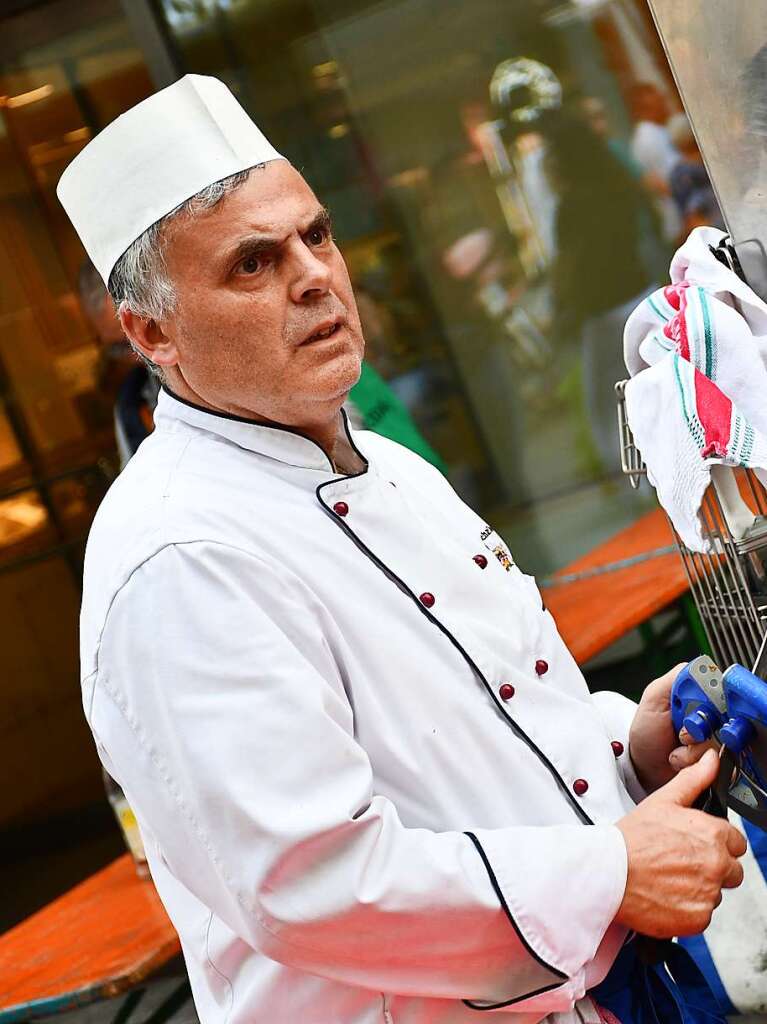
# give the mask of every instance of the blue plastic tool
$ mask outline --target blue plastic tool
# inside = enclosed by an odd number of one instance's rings
[[[684,727],[696,743],[712,739],[720,744],[721,765],[719,778],[713,789],[719,796],[721,814],[725,804],[753,823],[767,830],[767,684],[761,677],[767,667],[767,635],[752,672],[738,664],[729,667],[724,673],[706,656],[695,658],[679,673],[672,687],[671,704],[672,721],[677,735]]]

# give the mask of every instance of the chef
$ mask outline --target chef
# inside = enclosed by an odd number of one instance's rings
[[[325,210],[298,171],[274,150],[222,82],[191,74],[127,111],[87,145],[62,175],[58,195],[114,299],[125,335],[162,380],[154,430],[108,493],[94,521],[86,556],[81,632],[82,697],[100,757],[137,813],[154,881],[180,938],[202,1024],[464,1024],[485,1010],[517,1024],[615,1021],[616,992],[641,974],[634,931],[662,938],[704,929],[724,888],[739,885],[744,841],[733,828],[690,807],[716,774],[716,757],[676,745],[668,710],[671,673],[650,685],[638,707],[613,692],[591,695],[529,576],[520,571],[501,537],[458,498],[439,471],[408,450],[375,434],[352,431],[340,408],[359,374],[364,342],[348,275]]]

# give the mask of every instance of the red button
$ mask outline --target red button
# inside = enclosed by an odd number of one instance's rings
[[[435,599],[434,595],[428,592],[423,592],[420,596],[419,600],[425,607],[430,608],[434,605]]]
[[[582,796],[588,791],[589,787],[587,780],[583,779],[576,779],[573,784],[573,790],[577,796]]]
[[[473,561],[482,569],[486,569],[488,562],[485,556],[481,554],[476,554],[478,555],[473,556]]]
[[[507,701],[511,699],[515,694],[515,690],[514,686],[508,683],[505,683],[500,686],[499,691],[500,696],[503,701]]]
[[[343,517],[347,515],[349,511],[349,507],[347,503],[343,501],[339,501],[334,504],[333,509],[335,513],[339,516]]]
[[[538,676],[544,675],[548,671],[549,667],[548,663],[544,660],[540,659],[535,662],[535,670]]]
[[[617,758],[621,756],[624,752],[624,745],[619,741],[615,740],[611,742],[611,746],[615,757]]]

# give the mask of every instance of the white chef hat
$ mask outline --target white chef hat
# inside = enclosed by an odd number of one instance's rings
[[[106,284],[118,258],[150,226],[205,187],[235,173],[281,157],[255,125],[224,83],[213,77],[188,74],[175,83],[149,97],[118,117],[92,140],[67,167],[60,179],[56,191],[86,250]]]

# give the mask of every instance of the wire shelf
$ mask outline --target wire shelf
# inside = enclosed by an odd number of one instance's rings
[[[749,666],[754,663],[767,625],[767,491],[755,473],[749,470],[717,466],[712,473],[712,482],[704,496],[700,512],[702,533],[708,550],[703,553],[690,551],[674,530],[675,538],[689,582],[692,595],[702,620],[715,660],[723,667],[737,662]],[[637,488],[647,471],[628,424],[625,403],[625,380],[615,384],[622,472],[628,477],[632,487]]]

